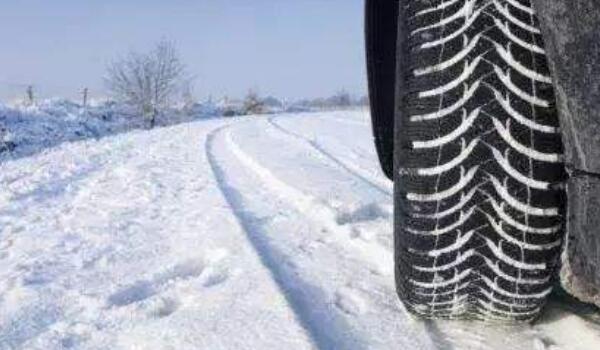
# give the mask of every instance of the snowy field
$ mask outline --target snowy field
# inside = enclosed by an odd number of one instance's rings
[[[490,349],[555,350],[600,349],[600,320],[592,310],[553,300],[537,324],[513,327],[463,322],[424,322],[409,317],[394,292],[392,250],[392,186],[379,171],[366,112],[340,112],[332,113],[204,120],[150,131],[134,131],[104,138],[61,144],[32,155],[0,163],[0,349],[416,349]]]

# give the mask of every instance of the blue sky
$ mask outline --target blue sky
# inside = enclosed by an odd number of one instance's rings
[[[366,89],[363,44],[363,0],[70,0],[13,0],[0,2],[0,99],[12,98],[22,90],[21,84],[34,83],[41,95],[73,97],[81,87],[88,86],[96,95],[103,94],[102,76],[107,63],[116,56],[131,50],[145,50],[159,39],[164,38],[175,41],[183,59],[187,63],[190,73],[196,76],[196,93],[197,97],[229,95],[241,97],[250,87],[257,87],[262,94],[271,94],[288,98],[327,96],[342,88],[356,94],[363,94]]]

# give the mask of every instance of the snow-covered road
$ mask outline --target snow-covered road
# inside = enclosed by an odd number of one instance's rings
[[[597,349],[600,343],[600,326],[593,312],[553,301],[542,319],[535,326],[504,327],[462,322],[424,322],[410,318],[394,293],[392,250],[392,186],[380,173],[372,143],[366,112],[339,112],[331,113],[208,120],[150,131],[139,131],[94,141],[67,143],[33,156],[0,164],[0,349],[411,349]]]

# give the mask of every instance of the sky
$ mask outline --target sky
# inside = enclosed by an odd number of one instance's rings
[[[12,99],[24,95],[25,85],[32,84],[41,97],[76,97],[83,87],[89,87],[92,96],[103,97],[106,93],[102,79],[108,62],[130,51],[145,51],[162,38],[174,41],[189,72],[195,79],[195,95],[199,98],[228,96],[241,98],[251,87],[263,94],[292,99],[328,96],[342,89],[358,95],[366,93],[363,24],[363,0],[86,0],[12,0],[0,2],[0,99]]]

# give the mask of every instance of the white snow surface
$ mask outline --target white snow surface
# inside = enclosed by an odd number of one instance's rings
[[[571,350],[600,348],[600,327],[595,312],[553,300],[540,320],[533,325],[504,326],[467,322],[421,321],[410,316],[399,301],[394,290],[392,235],[392,185],[379,171],[366,112],[329,112],[323,113],[205,120],[147,131],[135,131],[99,139],[63,143],[33,155],[0,163],[0,349],[476,349]]]

